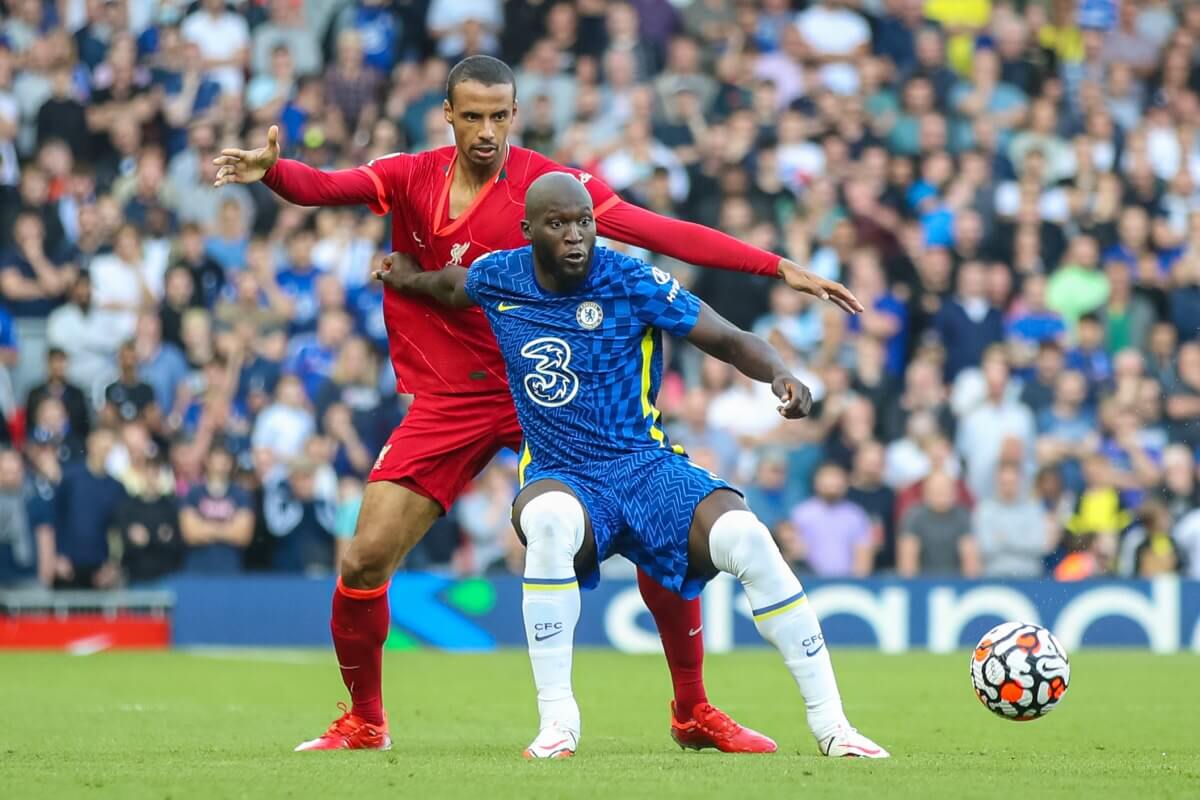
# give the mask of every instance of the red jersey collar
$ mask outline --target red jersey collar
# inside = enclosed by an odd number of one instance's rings
[[[468,207],[457,218],[449,220],[447,225],[441,226],[442,219],[449,219],[448,199],[459,152],[456,146],[445,173],[445,177],[441,193],[435,211],[436,226],[434,232],[435,236],[443,236],[451,234],[463,224],[475,208],[479,206],[493,188],[505,175],[508,160],[511,155],[512,147],[510,143],[506,142],[506,150],[504,158],[495,178],[484,185],[472,200]]]

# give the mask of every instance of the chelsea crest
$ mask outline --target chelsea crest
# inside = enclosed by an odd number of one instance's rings
[[[603,320],[603,312],[601,307],[598,303],[591,301],[585,301],[578,306],[576,312],[576,320],[581,327],[587,330],[594,330],[600,326]]]

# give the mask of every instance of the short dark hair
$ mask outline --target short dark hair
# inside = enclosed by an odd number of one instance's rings
[[[516,84],[514,74],[509,66],[501,60],[485,55],[472,55],[458,62],[449,72],[447,80],[446,95],[448,101],[453,105],[453,88],[464,81],[474,81],[486,86],[507,84],[513,87],[513,95],[516,96]]]

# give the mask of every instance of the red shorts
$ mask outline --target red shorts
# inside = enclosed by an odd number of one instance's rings
[[[393,432],[380,452],[368,480],[398,482],[440,504],[445,512],[463,490],[503,447],[519,451],[523,435],[510,394],[490,392],[479,394],[442,395],[420,395],[415,398],[404,420]]]

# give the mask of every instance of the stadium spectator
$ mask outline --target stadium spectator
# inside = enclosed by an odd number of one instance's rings
[[[260,74],[269,71],[274,52],[281,48],[288,53],[298,75],[311,75],[320,73],[323,65],[322,50],[317,38],[316,29],[307,23],[305,16],[305,6],[288,0],[273,0],[268,5],[268,19],[255,27],[253,31],[250,64],[252,72]]]
[[[1184,573],[1187,578],[1194,580],[1200,579],[1200,507],[1188,513],[1175,525],[1172,536],[1179,550],[1182,554],[1186,569]]]
[[[1181,548],[1172,536],[1172,521],[1168,510],[1163,503],[1155,499],[1148,499],[1139,509],[1133,524],[1121,534],[1116,564],[1116,574],[1126,577],[1153,578],[1162,575],[1179,574],[1185,571],[1186,566]]]
[[[47,352],[45,381],[31,389],[25,404],[26,417],[30,420],[38,420],[41,405],[50,398],[62,403],[71,430],[81,436],[86,436],[91,426],[91,406],[81,389],[70,382],[68,358],[65,352],[59,348],[51,347]]]
[[[498,563],[505,559],[510,539],[515,537],[511,522],[511,504],[504,501],[505,497],[514,496],[518,488],[515,482],[513,469],[497,460],[483,472],[472,489],[465,494],[457,504],[458,524],[465,534],[462,548],[456,558],[460,571],[466,574],[482,575],[494,571]]]
[[[22,394],[41,379],[40,372],[45,360],[46,346],[46,318],[56,305],[60,303],[77,275],[77,268],[59,253],[47,252],[43,224],[39,215],[26,211],[17,216],[12,230],[16,248],[0,257],[0,292],[15,323],[15,333],[21,345],[14,381],[16,391]]]
[[[139,317],[135,333],[134,348],[138,364],[138,375],[152,389],[154,401],[161,413],[171,413],[176,407],[177,389],[189,375],[188,365],[181,351],[173,344],[163,341],[161,324],[158,316],[151,313],[145,313]]]
[[[1163,500],[1173,521],[1177,522],[1192,509],[1200,507],[1200,480],[1198,476],[1196,462],[1192,452],[1186,445],[1173,444],[1164,449],[1162,459],[1163,479],[1160,491]]]
[[[353,474],[364,478],[373,463],[375,455],[383,445],[399,418],[395,404],[384,399],[379,390],[378,365],[366,341],[356,337],[347,340],[338,353],[328,378],[317,392],[314,405],[324,433],[333,439],[336,449],[334,468],[339,475]]]
[[[992,496],[994,487],[994,472],[1004,448],[1015,448],[1015,457],[1025,464],[1031,464],[1034,456],[1035,425],[1029,409],[1012,397],[1009,366],[1002,350],[994,347],[984,354],[982,366],[986,395],[982,402],[962,419],[956,435],[956,450],[964,459],[967,484],[974,496],[981,498]]]
[[[247,63],[250,43],[249,27],[244,17],[226,8],[223,0],[204,0],[198,9],[185,18],[180,29],[184,39],[197,45],[207,75],[221,86],[222,93],[239,94],[244,80],[243,71]]]
[[[1092,236],[1079,236],[1072,241],[1063,263],[1054,270],[1048,282],[1047,291],[1047,306],[1062,316],[1071,327],[1084,314],[1099,309],[1108,299],[1110,289],[1106,273],[1098,270],[1098,244]]]
[[[1112,377],[1112,362],[1106,346],[1104,327],[1098,313],[1087,312],[1079,318],[1076,328],[1076,346],[1066,353],[1066,368],[1082,371],[1091,387],[1097,387],[1106,382]]]
[[[897,573],[907,577],[918,574],[978,576],[981,572],[978,542],[972,534],[970,512],[957,502],[955,480],[945,473],[935,472],[924,482],[922,501],[910,510],[901,521],[897,541]]]
[[[818,78],[824,87],[838,94],[851,95],[858,89],[859,75],[853,64],[868,55],[870,40],[870,31],[866,22],[853,8],[853,4],[845,0],[820,0],[796,17],[795,24],[799,30],[810,60],[816,65]]]
[[[1038,347],[1047,343],[1061,343],[1067,331],[1065,323],[1059,314],[1047,308],[1045,295],[1046,291],[1046,281],[1043,275],[1031,275],[1024,280],[1019,301],[1017,307],[1009,317],[1006,324],[1007,338],[1014,345],[1029,348]],[[1123,313],[1124,305],[1119,306]]]
[[[964,369],[980,363],[986,349],[1003,341],[1004,337],[1003,319],[999,310],[991,305],[986,295],[985,272],[982,263],[969,262],[960,266],[955,297],[942,305],[935,318],[934,324],[946,353],[944,371],[947,381],[953,381]]]
[[[1039,346],[1033,364],[1032,374],[1027,374],[1022,386],[1019,399],[1035,416],[1035,421],[1039,419],[1041,414],[1053,404],[1057,383],[1065,364],[1065,358],[1062,348],[1054,342],[1044,342]]]
[[[1200,416],[1200,342],[1191,341],[1182,345],[1178,352],[1176,371],[1177,376],[1167,387],[1167,401],[1166,410],[1169,434],[1172,441],[1181,442],[1195,449],[1200,449],[1200,424],[1196,424]]]
[[[305,442],[315,429],[315,421],[304,394],[303,386],[295,376],[285,375],[278,380],[275,392],[275,402],[263,409],[255,421],[252,442],[254,449],[269,449],[278,461],[286,461],[299,455]]]
[[[139,377],[136,345],[131,340],[122,345],[117,354],[119,373],[116,380],[104,389],[104,405],[100,410],[100,417],[108,426],[115,426],[118,422],[140,420],[146,422],[157,431],[162,425],[162,409],[156,402],[154,389]]]
[[[1023,487],[1024,479],[1020,466],[1012,463],[1003,463],[996,469],[996,492],[993,498],[981,500],[973,515],[971,529],[977,541],[984,576],[1003,578],[1029,578],[1041,576],[1044,572],[1043,558],[1048,549],[1051,522],[1044,510]]]
[[[127,495],[121,483],[107,473],[106,463],[114,445],[114,436],[108,429],[98,429],[88,435],[85,461],[65,467],[56,495],[55,543],[54,552],[54,585],[59,588],[107,588],[115,585],[119,577],[118,569],[109,559],[109,529],[116,524],[118,512]]]
[[[142,428],[140,433],[131,438],[128,434],[141,426],[126,426],[124,436],[129,453],[129,464],[122,477],[127,496],[117,510],[113,524],[119,533],[121,544],[121,569],[124,579],[131,584],[153,582],[176,571],[181,564],[184,545],[180,534],[179,507],[172,474],[163,457]]]
[[[864,444],[856,451],[846,498],[860,507],[867,513],[871,526],[871,540],[875,548],[875,570],[891,570],[895,565],[895,531],[893,513],[895,502],[895,493],[883,481],[885,459],[883,445],[873,441]]]
[[[796,550],[803,554],[808,567],[818,576],[839,577],[868,575],[873,568],[876,544],[872,537],[871,523],[864,509],[846,498],[848,483],[846,471],[839,465],[827,463],[819,467],[814,477],[814,496],[800,504],[792,511],[790,519],[792,531],[797,540]]]
[[[178,515],[183,542],[187,545],[184,567],[188,572],[210,574],[234,574],[241,571],[244,551],[250,543],[254,527],[254,517],[250,495],[232,481],[234,462],[232,454],[219,443],[210,450],[205,460],[203,481],[188,491]]]
[[[146,275],[141,236],[135,225],[126,222],[115,232],[113,253],[95,258],[89,268],[91,280],[91,301],[95,306],[94,324],[89,332],[92,343],[110,353],[115,353],[120,344],[134,336],[137,316],[143,310],[157,305]]]
[[[796,491],[789,483],[787,458],[783,452],[764,448],[760,453],[755,464],[753,478],[744,489],[748,505],[752,505],[758,518],[770,529],[777,540],[782,538],[783,528],[788,522],[793,508],[796,504]]]
[[[313,400],[329,378],[338,354],[352,332],[351,321],[348,314],[340,308],[333,308],[320,314],[317,320],[315,333],[297,335],[292,339],[288,356],[284,368],[287,373],[299,377],[309,398]]]
[[[1171,272],[1170,305],[1170,315],[1181,339],[1194,341],[1200,338],[1200,299],[1200,256],[1194,251],[1190,251],[1184,256],[1179,258]]]
[[[1099,446],[1095,417],[1085,406],[1087,395],[1086,380],[1080,372],[1071,371],[1060,374],[1056,386],[1053,404],[1037,417],[1039,437],[1037,444],[1039,461],[1061,465],[1065,478],[1070,485],[1079,488],[1081,483],[1079,468],[1080,460]]]
[[[318,464],[303,454],[294,460],[284,469],[277,470],[265,486],[264,515],[268,529],[275,538],[271,565],[274,571],[313,574],[327,574],[333,570],[334,542],[333,536],[336,525],[336,485],[332,494],[321,491],[317,478]]]
[[[0,451],[0,588],[18,588],[37,585],[44,571],[40,562],[53,536],[52,520],[42,512],[47,508],[31,495],[26,487],[21,458],[17,452],[8,449]]]

